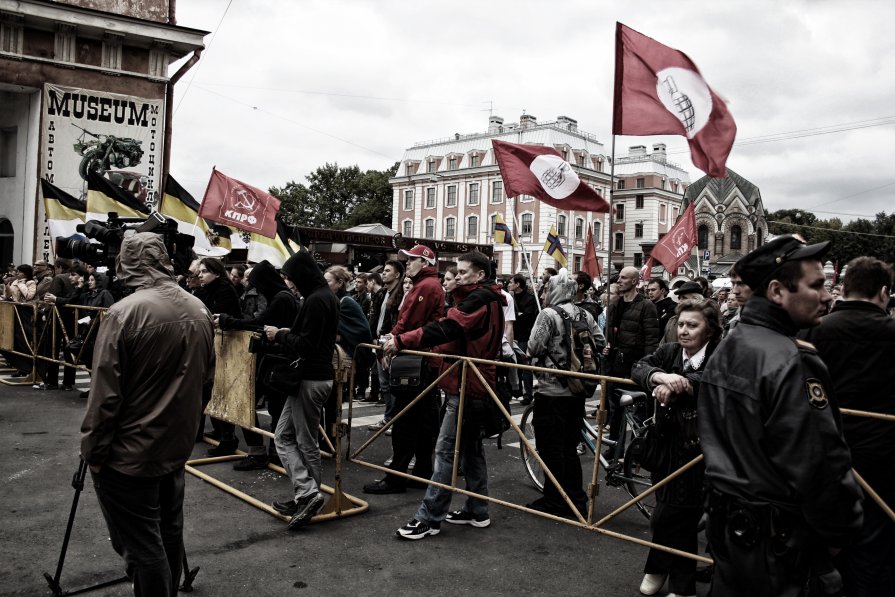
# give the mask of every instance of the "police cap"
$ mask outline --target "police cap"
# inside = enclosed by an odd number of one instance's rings
[[[776,271],[786,263],[796,261],[812,259],[820,261],[830,248],[830,240],[810,245],[792,235],[782,235],[768,242],[740,259],[736,264],[736,271],[744,282],[752,289],[758,289],[768,282]]]

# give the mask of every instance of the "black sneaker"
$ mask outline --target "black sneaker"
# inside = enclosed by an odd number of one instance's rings
[[[406,493],[406,487],[393,485],[389,483],[384,479],[363,485],[363,493],[382,495],[389,494]]]
[[[303,498],[297,502],[297,510],[290,520],[288,527],[291,530],[296,530],[308,524],[317,513],[323,508],[325,500],[322,494],[318,493]]]
[[[283,501],[276,501],[272,503],[272,507],[279,513],[286,516],[292,516],[296,513],[298,506],[294,499],[291,499]]]
[[[400,538],[410,540],[417,540],[422,539],[430,535],[436,535],[440,533],[440,527],[434,527],[424,522],[413,519],[396,531],[396,535]]]
[[[207,453],[209,457],[229,456],[235,454],[238,444],[238,439],[233,439],[231,440],[220,440],[219,444],[215,447],[208,449]]]
[[[491,525],[491,521],[487,514],[484,515],[476,516],[469,512],[464,510],[456,510],[458,511],[449,512],[446,517],[445,522],[458,525],[470,525],[479,528],[485,528]]]
[[[268,466],[268,459],[263,456],[251,456],[251,455],[239,461],[233,465],[233,469],[237,471],[266,470]]]

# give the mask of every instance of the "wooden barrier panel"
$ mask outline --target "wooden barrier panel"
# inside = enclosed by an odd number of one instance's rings
[[[205,410],[205,414],[244,427],[253,427],[255,420],[255,355],[248,352],[249,340],[253,334],[246,331],[230,331],[223,333],[216,333],[215,337],[216,365],[214,387],[211,399]]]
[[[14,349],[15,323],[15,315],[16,303],[5,302],[0,302],[0,349],[10,351]]]

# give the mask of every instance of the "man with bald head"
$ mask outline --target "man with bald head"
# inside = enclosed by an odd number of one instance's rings
[[[626,267],[621,270],[617,281],[619,300],[615,303],[609,305],[606,323],[606,334],[607,344],[603,354],[607,357],[608,375],[616,377],[629,378],[633,364],[646,355],[654,352],[659,343],[660,336],[659,321],[656,306],[636,290],[640,277],[638,269],[633,267]],[[613,388],[611,383],[609,389],[610,423],[610,439],[617,439],[621,428],[623,411],[613,401]],[[608,458],[619,457],[613,450],[609,450]]]

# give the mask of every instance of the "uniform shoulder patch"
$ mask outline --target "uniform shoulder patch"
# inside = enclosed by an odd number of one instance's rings
[[[806,380],[806,388],[809,404],[816,409],[822,410],[826,408],[828,404],[828,398],[824,387],[821,381],[812,377],[811,379]]]
[[[424,298],[421,294],[418,298],[418,302],[423,302]]]
[[[816,349],[815,345],[810,342],[796,338],[795,341],[798,347],[803,348],[811,349],[816,351]]]

